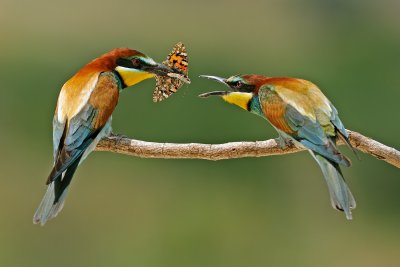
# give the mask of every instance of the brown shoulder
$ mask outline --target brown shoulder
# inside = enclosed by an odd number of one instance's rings
[[[313,84],[310,82],[306,80],[296,78],[286,77],[276,77],[268,79],[268,84],[270,84],[273,86],[277,86],[286,88],[289,90],[302,94],[308,94],[309,89]]]
[[[105,72],[100,75],[96,85],[89,99],[89,104],[95,108],[98,112],[96,120],[94,123],[94,128],[98,128],[104,126],[107,121],[110,117],[116,106],[118,102],[119,94],[119,86],[116,76],[111,72]]]
[[[267,90],[262,90],[260,97],[260,102],[262,110],[269,122],[275,127],[284,132],[288,134],[293,134],[294,132],[287,123],[285,117],[286,110],[287,104],[274,92]]]

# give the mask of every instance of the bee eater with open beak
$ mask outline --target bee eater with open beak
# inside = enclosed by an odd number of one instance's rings
[[[34,216],[33,221],[42,225],[48,220],[56,216],[62,208],[72,178],[78,166],[96,146],[101,138],[111,133],[111,116],[118,102],[120,91],[125,88],[136,84],[142,81],[157,76],[166,76],[170,73],[176,73],[176,71],[162,64],[156,63],[153,59],[138,51],[125,48],[117,48],[95,59],[82,68],[64,84],[59,95],[53,121],[53,140],[54,166],[47,180],[48,188]]]
[[[351,147],[347,133],[339,117],[336,109],[315,84],[305,80],[293,78],[274,78],[258,75],[249,75],[233,76],[226,79],[214,76],[202,76],[217,81],[229,87],[230,91],[217,91],[201,94],[200,97],[219,96],[229,103],[233,104],[262,117],[269,121],[279,134],[278,143],[282,148],[289,144],[307,148],[320,167],[329,189],[332,207],[344,212],[347,219],[352,220],[351,210],[356,207],[355,201],[343,177],[340,165],[348,167],[351,163],[344,155],[339,152],[336,146],[336,139],[341,138]]]

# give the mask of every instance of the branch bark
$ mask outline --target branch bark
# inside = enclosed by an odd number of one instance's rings
[[[221,144],[209,144],[189,143],[185,144],[148,142],[139,140],[131,139],[127,137],[112,134],[111,136],[102,139],[97,146],[96,151],[109,151],[138,157],[147,158],[180,159],[193,159],[218,160],[249,157],[261,157],[275,155],[282,155],[302,151],[305,149],[291,146],[284,149],[280,149],[275,139],[263,141],[247,142],[232,142]],[[354,148],[364,153],[369,154],[394,166],[400,169],[400,151],[376,141],[359,133],[348,130],[350,142]],[[338,140],[338,144],[343,144],[342,140]]]

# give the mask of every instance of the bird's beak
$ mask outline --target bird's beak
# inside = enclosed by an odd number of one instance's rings
[[[209,79],[214,80],[223,84],[228,87],[230,86],[226,83],[226,79],[221,77],[208,75],[201,75],[198,77]]]
[[[231,92],[229,91],[214,91],[205,93],[199,95],[199,97],[204,98],[206,98],[210,96],[222,96],[226,95]],[[216,76],[205,75],[201,75],[198,77],[214,80],[225,85],[226,86],[230,88],[228,84],[227,85],[226,80],[227,79]]]
[[[159,76],[176,78],[186,83],[190,83],[190,79],[183,73],[176,69],[171,68],[165,65],[160,63],[156,63],[156,64],[148,66],[143,70],[147,72]]]
[[[179,75],[179,71],[177,70],[175,70],[165,65],[160,63],[155,63],[157,64],[146,66],[143,70],[147,72],[152,73],[159,76],[168,76],[169,73],[178,73]]]
[[[226,91],[211,91],[213,92],[209,92],[203,93],[199,95],[197,95],[201,98],[206,98],[210,96],[223,96],[228,94],[230,92]]]

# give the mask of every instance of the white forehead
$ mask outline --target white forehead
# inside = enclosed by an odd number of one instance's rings
[[[157,64],[152,58],[148,57],[142,57],[141,59],[145,62],[150,65],[155,65]]]
[[[228,78],[227,81],[228,82],[235,82],[243,80],[240,78],[242,77],[237,76],[232,76]]]

